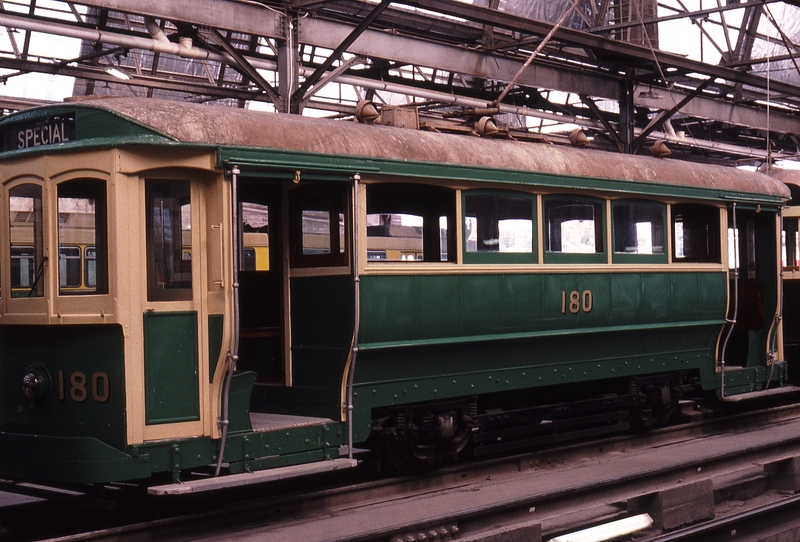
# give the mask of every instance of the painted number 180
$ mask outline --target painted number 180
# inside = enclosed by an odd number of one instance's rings
[[[76,402],[82,403],[91,396],[94,401],[101,403],[105,403],[109,398],[109,376],[104,372],[96,372],[92,374],[90,379],[82,372],[76,372],[66,375],[60,370],[58,373],[58,382],[59,400],[64,401],[67,396]]]
[[[573,291],[569,292],[563,291],[561,293],[561,313],[566,314],[568,310],[570,314],[575,314],[582,312],[587,313],[592,310],[593,302],[593,298],[591,290],[584,290],[583,292]]]

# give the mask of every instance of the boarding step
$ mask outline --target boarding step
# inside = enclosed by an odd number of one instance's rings
[[[219,476],[189,481],[182,483],[177,483],[148,487],[148,493],[156,496],[177,495],[183,495],[217,490],[227,488],[257,484],[328,472],[356,467],[359,461],[352,459],[340,458],[312,463],[269,469],[253,472]]]
[[[785,386],[781,387],[777,387],[764,390],[756,391],[721,397],[719,401],[730,402],[734,402],[781,395],[795,393],[800,393],[800,386]]]

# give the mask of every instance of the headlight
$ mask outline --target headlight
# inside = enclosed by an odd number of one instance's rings
[[[23,383],[22,387],[24,396],[31,400],[35,400],[38,396],[39,392],[41,388],[41,380],[34,372],[30,372],[25,375],[23,379]]]
[[[22,385],[22,391],[24,396],[28,399],[40,405],[45,403],[49,394],[49,374],[43,364],[29,367],[23,378]]]

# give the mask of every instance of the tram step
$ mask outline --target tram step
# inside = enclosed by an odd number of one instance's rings
[[[296,477],[323,473],[357,466],[358,461],[353,459],[341,458],[313,463],[264,470],[255,472],[236,474],[190,481],[149,487],[147,493],[158,496],[191,494],[227,488],[276,481]]]
[[[800,392],[800,386],[782,386],[765,390],[743,393],[720,398],[720,401],[729,402],[734,402],[754,399],[766,397]]]

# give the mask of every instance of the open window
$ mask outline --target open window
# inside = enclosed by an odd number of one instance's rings
[[[613,259],[614,263],[667,263],[667,257],[665,247],[665,223],[666,209],[665,205],[657,202],[643,201],[614,201],[612,205]]]
[[[367,187],[367,257],[371,261],[436,262],[455,261],[455,228],[451,227],[455,222],[455,195],[452,189],[420,184],[372,184]]]
[[[574,263],[578,262],[599,263],[605,262],[604,248],[605,244],[605,230],[604,205],[601,201],[588,198],[560,197],[549,197],[544,199],[544,207],[546,235],[546,248],[545,261],[553,263]]]
[[[93,179],[80,179],[60,183],[57,188],[58,200],[58,228],[59,258],[58,267],[60,295],[89,294],[102,294],[108,292],[108,283],[106,217],[106,185],[104,181]]]
[[[680,204],[672,206],[672,218],[674,242],[673,251],[673,261],[678,262],[697,262],[720,263],[719,212],[718,208],[697,204]]]
[[[535,262],[537,257],[534,226],[535,222],[535,198],[525,195],[514,195],[501,193],[465,192],[463,201],[465,254],[465,263],[517,262]]]
[[[12,297],[42,297],[44,293],[44,274],[46,261],[43,257],[42,187],[37,184],[28,183],[15,186],[9,190],[9,229],[10,235],[11,293]]]
[[[299,267],[348,266],[348,232],[347,192],[344,186],[334,186],[327,183],[299,189],[292,192],[292,240],[294,246],[292,252],[292,266]]]
[[[148,294],[148,301],[172,301],[192,299],[192,245],[190,183],[186,180],[146,180],[146,214]]]

